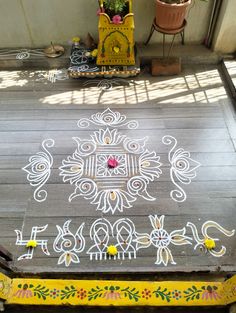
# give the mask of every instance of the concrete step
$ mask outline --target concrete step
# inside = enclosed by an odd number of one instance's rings
[[[19,69],[51,69],[68,68],[70,63],[70,58],[71,46],[65,47],[65,53],[61,57],[55,58],[49,58],[43,55],[43,48],[34,49],[20,48],[14,49],[0,49],[0,70]],[[174,57],[181,58],[182,64],[218,64],[222,57],[216,53],[211,51],[202,45],[175,45],[172,50],[171,56]],[[150,64],[152,59],[158,57],[162,57],[163,53],[162,44],[151,44],[146,46],[143,44],[137,44],[137,56],[143,65]]]
[[[224,75],[228,84],[228,86],[231,92],[234,99],[236,99],[236,59],[230,59],[232,60],[226,59],[225,58],[222,62],[222,67]]]

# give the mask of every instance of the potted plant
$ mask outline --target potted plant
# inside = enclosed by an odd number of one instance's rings
[[[156,0],[156,24],[161,28],[168,30],[175,30],[181,28],[184,22],[185,17],[186,15],[187,9],[191,3],[191,0]]]
[[[115,16],[119,16],[122,18],[127,14],[129,13],[129,4],[127,0],[104,0],[103,5],[105,11],[109,16],[112,20],[114,17]]]
[[[156,23],[159,27],[164,29],[167,30],[176,30],[182,27],[186,16],[187,10],[191,3],[191,0],[156,0]],[[207,1],[205,0],[200,0],[203,1]]]

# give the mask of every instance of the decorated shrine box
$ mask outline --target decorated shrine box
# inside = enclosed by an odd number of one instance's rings
[[[114,24],[106,13],[100,13],[99,18],[99,40],[97,61],[97,65],[135,65],[134,44],[134,16],[132,12],[132,0],[128,0],[129,8],[129,12],[123,19],[119,24]]]

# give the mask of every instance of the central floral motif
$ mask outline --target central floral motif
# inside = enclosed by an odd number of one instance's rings
[[[96,157],[96,176],[107,177],[115,177],[119,176],[123,177],[128,175],[127,169],[126,156],[125,154],[97,154]]]
[[[160,158],[154,151],[150,152],[145,146],[148,138],[134,139],[122,134],[116,129],[105,128],[94,132],[90,135],[90,139],[82,139],[78,137],[73,138],[78,145],[73,155],[62,161],[62,165],[60,168],[60,176],[62,176],[64,182],[68,182],[75,187],[73,192],[69,197],[70,202],[76,198],[82,196],[98,207],[96,208],[104,213],[112,212],[113,214],[117,211],[123,212],[124,208],[128,208],[132,207],[132,203],[140,197],[152,202],[156,199],[148,193],[148,185],[162,174],[161,168]],[[129,129],[135,124],[134,121],[126,122],[126,117],[120,115],[116,112],[106,111],[101,114],[92,116],[91,120],[87,119],[83,119],[78,122],[79,127],[85,128],[90,123],[112,127],[118,127],[121,125],[128,125]]]
[[[174,265],[176,264],[173,258],[169,245],[172,244],[177,246],[191,244],[191,238],[186,236],[186,227],[180,230],[176,230],[169,233],[164,229],[164,220],[165,216],[161,216],[159,219],[156,215],[154,216],[150,215],[149,217],[151,224],[153,228],[152,232],[150,234],[144,233],[142,234],[136,233],[136,249],[138,250],[142,248],[147,248],[153,245],[157,250],[157,258],[155,264],[159,265],[162,264],[167,266],[169,262]]]

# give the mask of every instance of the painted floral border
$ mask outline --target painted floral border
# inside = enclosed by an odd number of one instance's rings
[[[223,304],[225,300],[224,290],[221,283],[189,283],[183,282],[182,284],[170,283],[132,282],[121,282],[115,281],[106,282],[94,281],[92,286],[91,281],[84,281],[78,282],[72,281],[66,284],[49,281],[45,284],[32,280],[24,283],[20,282],[14,287],[13,296],[15,304],[17,299],[26,303],[37,303],[48,304],[48,302],[52,304],[65,303],[70,303],[74,305],[95,305],[99,304],[110,305],[119,305],[121,302],[127,305],[185,305],[189,306],[197,304],[214,305]]]

